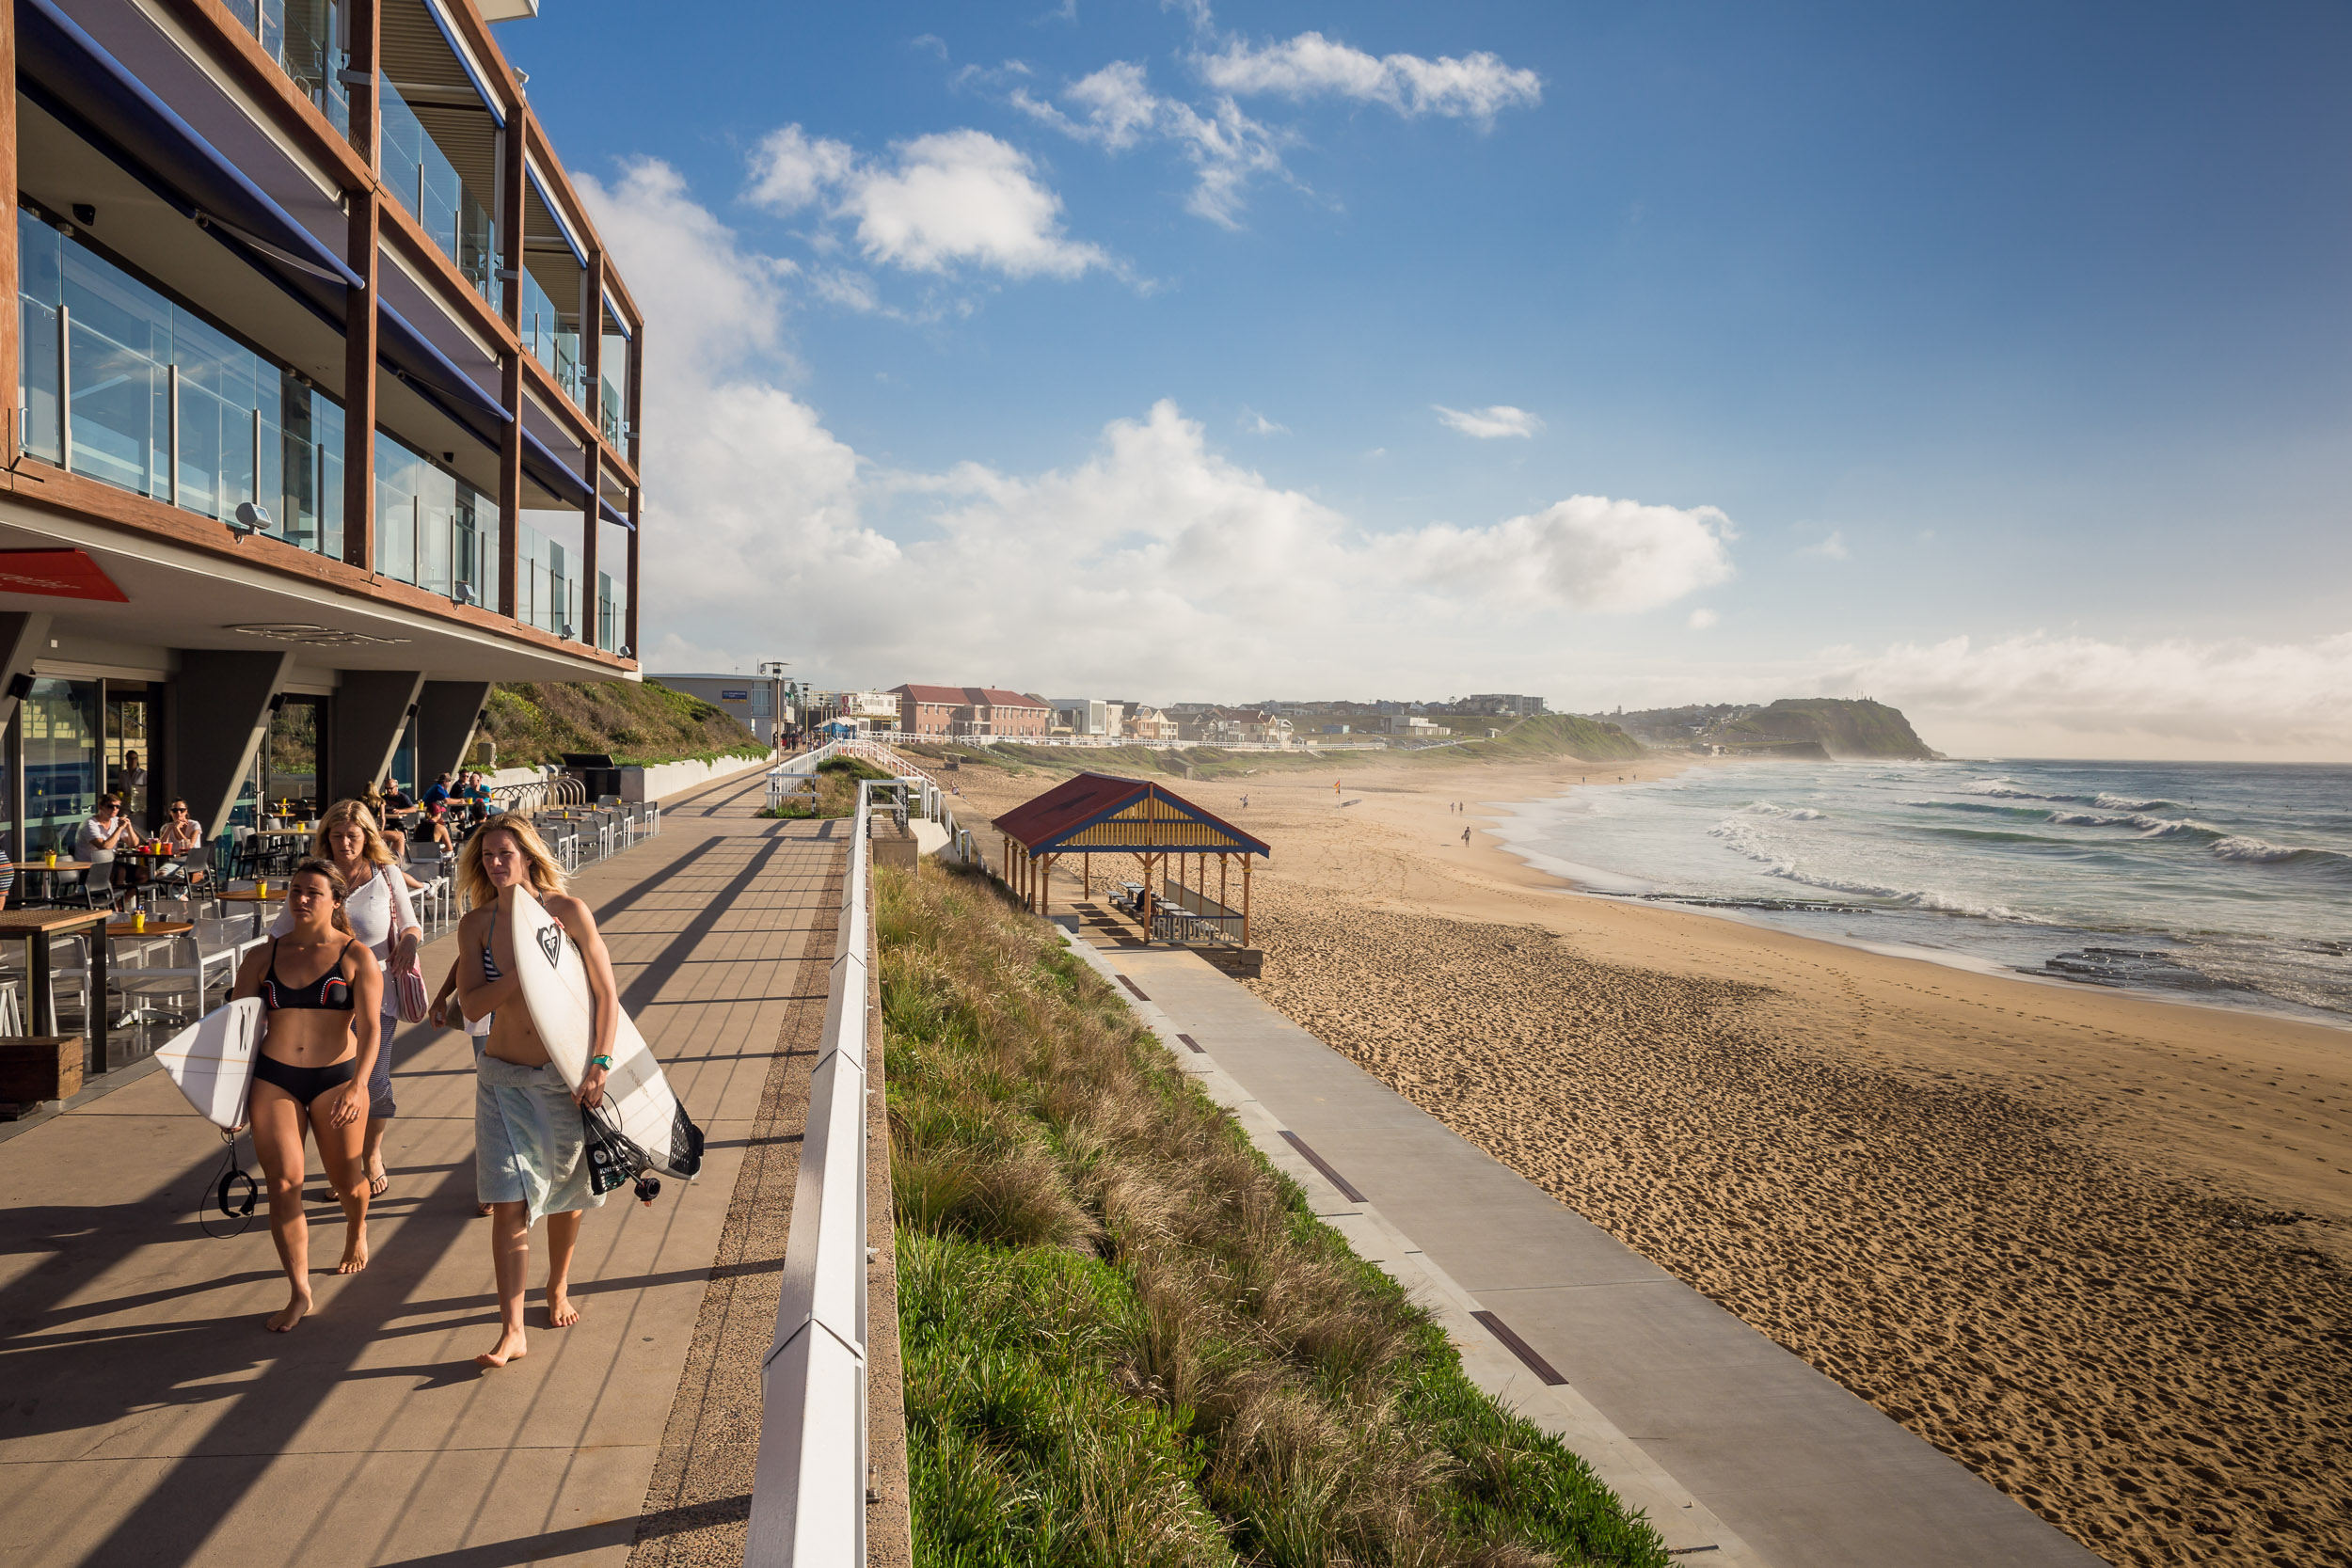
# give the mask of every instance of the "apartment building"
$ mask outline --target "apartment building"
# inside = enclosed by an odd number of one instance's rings
[[[656,673],[644,678],[707,702],[742,722],[760,742],[775,747],[799,724],[789,679],[777,674]]]
[[[17,222],[0,233],[0,277],[19,297],[0,333],[0,370],[18,388],[0,437],[0,716],[7,728],[0,828],[18,857],[65,843],[102,788],[120,784],[143,823],[177,796],[215,833],[251,817],[257,800],[326,800],[458,766],[494,681],[633,679],[636,670],[642,318],[488,24],[535,11],[534,0],[18,0],[0,149],[19,194]]]
[[[1003,737],[1045,736],[1051,732],[1055,710],[1045,700],[1009,690],[973,687],[958,688],[908,683],[893,689],[899,702],[898,727],[904,735],[926,737]]]

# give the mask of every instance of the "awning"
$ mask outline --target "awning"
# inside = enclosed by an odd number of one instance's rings
[[[526,173],[528,182],[557,227],[560,235],[573,254],[578,264],[585,269],[588,261],[584,246],[580,239],[573,231],[563,207],[553,199],[533,161],[526,155]]]
[[[494,121],[501,129],[505,128],[506,119],[498,98],[492,90],[486,74],[456,29],[440,0],[424,0],[425,8],[443,36]]]
[[[227,159],[51,0],[16,0],[19,83],[167,201],[281,272],[304,293],[341,311],[344,291],[363,283],[345,262]]]

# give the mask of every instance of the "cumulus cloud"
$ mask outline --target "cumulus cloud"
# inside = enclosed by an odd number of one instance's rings
[[[1239,414],[1239,424],[1241,429],[1249,434],[1259,436],[1290,435],[1288,427],[1272,420],[1263,414],[1245,405]]]
[[[1438,525],[1379,540],[1374,555],[1411,582],[1495,607],[1536,610],[1560,605],[1596,612],[1627,613],[1654,609],[1726,579],[1733,571],[1728,543],[1738,536],[1727,516],[1713,507],[1684,509],[1594,496],[1574,496],[1541,511],[1479,529]]]
[[[1229,97],[1200,107],[1151,90],[1143,66],[1117,61],[1065,87],[1059,104],[1017,87],[1009,97],[1012,106],[1062,134],[1118,154],[1150,141],[1174,145],[1194,168],[1196,180],[1186,206],[1196,214],[1227,228],[1237,228],[1248,182],[1259,176],[1288,178],[1280,151],[1288,137],[1252,119]]]
[[[753,152],[745,198],[787,216],[823,202],[827,218],[851,225],[857,244],[868,261],[934,274],[967,265],[1015,277],[1073,277],[1095,268],[1117,269],[1105,250],[1065,234],[1060,198],[1038,177],[1034,161],[1012,145],[975,129],[932,134],[895,144],[889,159],[865,159],[844,143],[809,135],[796,123],[769,134]]]
[[[1276,94],[1297,100],[1325,94],[1383,105],[1406,118],[1427,115],[1464,119],[1487,126],[1502,109],[1534,106],[1541,102],[1541,78],[1532,70],[1511,67],[1487,51],[1433,59],[1406,53],[1375,56],[1311,31],[1258,47],[1234,39],[1220,52],[1200,56],[1197,63],[1204,81],[1232,95]]]
[[[1480,439],[1530,436],[1544,427],[1542,420],[1530,412],[1508,405],[1495,405],[1474,410],[1460,410],[1438,404],[1431,404],[1441,422],[1459,432]]]
[[[1834,531],[1824,538],[1799,549],[1797,554],[1833,560],[1844,560],[1849,558],[1850,550],[1841,531]]]

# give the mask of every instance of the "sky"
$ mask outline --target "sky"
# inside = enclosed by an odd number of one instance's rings
[[[1929,742],[1955,754],[2352,759],[2352,9],[2323,4],[1378,4],[1208,5],[1205,1],[706,6],[652,27],[642,5],[546,0],[541,16],[496,29],[646,317],[644,668],[725,671],[777,657],[820,687],[943,682],[1158,702],[1535,692],[1562,710],[1865,693],[1904,707]]]

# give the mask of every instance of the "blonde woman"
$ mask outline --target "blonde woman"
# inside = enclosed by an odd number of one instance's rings
[[[321,817],[313,838],[310,854],[334,865],[350,889],[342,908],[356,939],[369,949],[386,981],[380,989],[379,1042],[367,1085],[369,1111],[364,1143],[365,1167],[372,1198],[383,1198],[390,1185],[382,1152],[383,1140],[397,1111],[390,1077],[392,1035],[398,1024],[389,975],[396,964],[413,961],[423,935],[402,875],[368,808],[356,799],[336,802]],[[268,935],[281,936],[291,929],[291,906],[270,925]]]
[[[272,1234],[290,1284],[289,1305],[265,1322],[271,1332],[289,1332],[311,1307],[307,1227],[302,1194],[306,1131],[317,1140],[321,1160],[339,1187],[346,1219],[346,1241],[338,1273],[358,1273],[368,1263],[362,1124],[367,1102],[361,1086],[381,1049],[378,1030],[380,975],[373,958],[352,932],[345,914],[346,883],[333,864],[314,858],[299,864],[288,884],[286,929],[265,948],[256,948],[242,963],[231,996],[262,998],[265,1021],[247,1114],[266,1181]]]
[[[604,1202],[591,1183],[580,1110],[601,1104],[618,1020],[618,994],[605,945],[586,903],[567,894],[563,869],[527,819],[502,816],[470,837],[459,856],[458,886],[469,907],[459,927],[457,998],[467,1020],[489,1019],[490,1032],[477,1063],[477,1197],[491,1207],[493,1257],[501,1311],[501,1333],[494,1349],[475,1358],[485,1367],[501,1367],[528,1353],[524,1310],[532,1224],[546,1216],[549,1257],[547,1293],[548,1327],[568,1327],[580,1317],[568,1295],[568,1275],[579,1235],[581,1212]],[[517,888],[527,888],[562,925],[584,959],[596,1015],[588,1068],[577,1091],[566,1087],[521,1000],[508,917]]]

